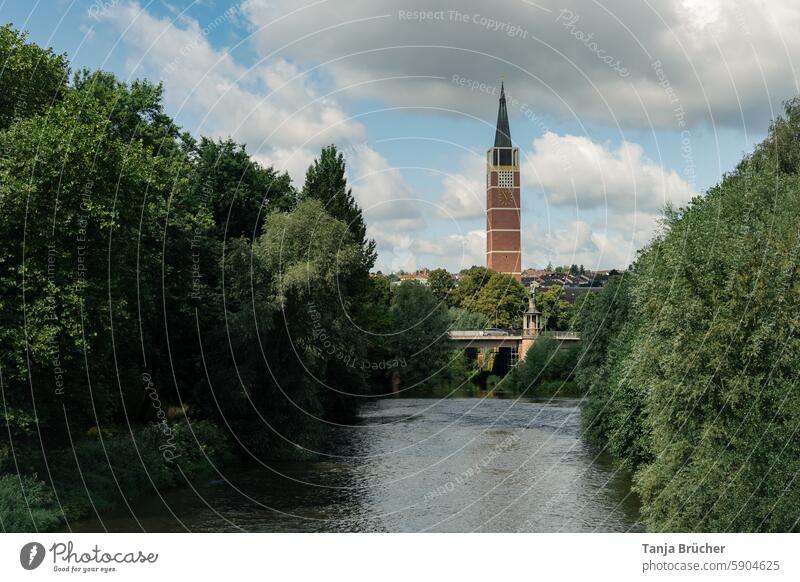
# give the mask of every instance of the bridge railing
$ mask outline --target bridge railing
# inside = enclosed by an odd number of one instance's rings
[[[550,337],[554,339],[563,340],[579,340],[580,338],[579,333],[572,331],[545,331],[542,335],[546,337]]]
[[[474,338],[479,337],[488,339],[510,337],[517,337],[524,332],[520,330],[490,329],[485,330],[455,330],[447,332],[452,339],[465,338]],[[579,333],[572,331],[544,331],[538,336],[552,338],[558,340],[580,340]]]
[[[501,337],[520,334],[519,330],[495,328],[490,329],[472,330],[453,330],[448,332],[450,336],[454,338],[461,337],[477,337],[477,336],[490,338],[495,337]]]

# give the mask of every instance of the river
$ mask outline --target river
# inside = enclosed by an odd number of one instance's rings
[[[71,524],[72,531],[119,531],[406,532],[553,532],[642,531],[638,518],[638,500],[631,494],[629,478],[585,443],[580,433],[580,401],[571,399],[520,400],[489,398],[402,398],[381,400],[363,406],[356,426],[339,429],[324,460],[272,463],[268,466],[225,467],[217,477],[157,496],[142,499],[101,519],[86,519]]]

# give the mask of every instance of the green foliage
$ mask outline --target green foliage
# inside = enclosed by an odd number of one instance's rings
[[[173,424],[159,423],[133,429],[118,429],[118,433],[101,431],[95,440],[85,439],[75,442],[71,449],[55,451],[48,455],[48,473],[53,476],[53,482],[48,484],[33,476],[10,474],[0,477],[0,527],[8,531],[36,531],[52,529],[63,520],[73,520],[98,512],[106,511],[146,492],[152,494],[202,476],[207,476],[234,458],[233,448],[227,435],[208,421],[185,421]],[[44,469],[44,460],[39,452],[38,464]]]
[[[629,360],[642,323],[633,307],[631,293],[632,283],[639,270],[630,270],[626,275],[611,278],[607,284],[578,315],[577,327],[581,335],[583,348],[576,376],[579,385],[587,395],[583,412],[583,423],[586,434],[596,445],[608,449],[627,469],[634,469],[651,459],[650,429],[645,406],[646,394],[637,383],[631,381]]]
[[[210,415],[219,407],[220,420],[229,424],[245,444],[261,455],[269,455],[271,446],[282,448],[287,441],[312,449],[322,436],[325,419],[342,419],[353,411],[352,395],[365,393],[365,339],[347,318],[354,297],[340,295],[340,286],[347,287],[348,278],[362,276],[363,253],[344,223],[327,214],[318,200],[309,199],[302,202],[290,213],[271,213],[265,222],[262,234],[252,245],[243,238],[231,244],[225,259],[225,314],[210,337],[210,385],[204,385],[198,396]]]
[[[800,353],[797,329],[800,322],[800,244],[797,227],[800,217],[800,100],[787,102],[786,117],[775,120],[765,141],[717,186],[679,211],[667,209],[662,232],[638,258],[634,270],[602,291],[579,326],[587,349],[578,377],[588,387],[587,426],[590,432],[628,466],[636,467],[635,484],[643,502],[642,515],[650,530],[664,531],[796,531],[800,492],[795,482],[800,466],[795,440],[800,423],[800,396],[796,384]]]
[[[66,55],[55,55],[51,49],[43,49],[35,44],[26,42],[27,35],[14,29],[8,24],[0,27],[0,115],[0,130],[5,129],[15,120],[46,113],[49,107],[63,97],[69,72]]]
[[[0,29],[0,144],[0,376],[4,399],[0,414],[0,473],[43,474],[43,454],[53,461],[56,491],[69,516],[86,513],[88,505],[77,465],[81,465],[99,509],[111,505],[112,466],[127,497],[136,495],[144,482],[131,447],[114,428],[128,424],[145,451],[161,442],[157,430],[141,428],[177,403],[225,427],[264,456],[273,456],[287,437],[305,445],[318,442],[321,424],[353,414],[353,394],[364,394],[372,363],[388,356],[389,348],[379,341],[368,348],[364,328],[385,333],[391,326],[391,293],[387,280],[367,278],[374,259],[374,242],[366,240],[364,220],[345,183],[343,158],[329,147],[309,172],[301,205],[287,175],[256,164],[240,144],[201,138],[199,142],[179,129],[162,108],[162,87],[145,81],[122,82],[110,73],[79,71],[67,86],[67,60],[26,42],[24,36],[6,27]],[[144,460],[158,486],[180,483],[171,467]],[[188,473],[203,469],[205,460],[184,450],[181,467]],[[210,455],[219,435],[200,438]],[[219,431],[212,425],[193,422],[194,431]],[[73,438],[78,459],[62,449]],[[180,448],[182,425],[173,425]],[[102,435],[102,443],[86,439],[91,435]]]
[[[512,276],[504,273],[490,272],[487,282],[477,293],[464,299],[460,306],[468,311],[484,315],[493,327],[508,328],[521,328],[522,322],[522,314],[527,306],[527,294],[525,288]]]
[[[645,274],[635,288],[635,302],[645,322],[632,357],[633,380],[649,393],[648,407],[653,433],[654,462],[640,473],[636,482],[645,503],[644,517],[652,529],[746,531],[785,531],[797,528],[797,516],[800,511],[800,491],[794,484],[800,461],[791,443],[800,425],[800,395],[796,388],[797,369],[800,362],[800,341],[796,336],[800,310],[800,247],[797,226],[800,216],[800,175],[797,135],[800,131],[800,102],[787,105],[787,118],[775,122],[765,143],[702,199],[695,200],[685,211],[670,218],[666,234],[640,260]]]
[[[451,295],[452,301],[452,306],[463,307],[469,302],[475,300],[481,290],[489,281],[491,273],[486,267],[480,266],[474,266],[460,272],[460,278],[454,291]]]
[[[446,270],[442,268],[438,268],[431,271],[428,278],[428,286],[435,298],[439,301],[443,302],[448,305],[451,305],[453,300],[451,296],[455,287],[455,283],[451,274]]]
[[[522,314],[527,306],[527,292],[520,282],[510,275],[491,271],[484,267],[474,266],[461,272],[461,276],[457,286],[444,295],[452,309],[451,318],[453,322],[452,329],[482,329],[488,326],[506,328],[520,328],[522,324]]]
[[[7,533],[16,532],[46,531],[54,528],[59,524],[61,515],[51,490],[44,482],[40,481],[34,476],[11,474],[0,475],[0,530]]]
[[[391,308],[393,296],[391,282],[388,277],[379,275],[369,277],[365,291],[359,295],[358,326],[362,330],[361,335],[366,338],[365,352],[359,366],[367,371],[367,382],[377,394],[387,393],[391,369],[389,355],[391,351],[391,341],[392,319]]]
[[[483,314],[469,311],[454,307],[452,307],[447,311],[451,322],[450,327],[451,330],[481,330],[489,327],[490,323],[489,318]]]
[[[7,407],[29,410],[35,396],[40,423],[56,423],[66,413],[78,432],[109,419],[123,407],[135,405],[141,392],[142,344],[158,351],[164,338],[153,326],[161,325],[160,299],[164,276],[163,265],[164,225],[184,221],[185,213],[176,207],[166,220],[171,187],[180,184],[181,158],[170,155],[157,156],[139,140],[130,140],[110,118],[114,105],[94,100],[75,89],[52,107],[48,114],[19,120],[0,135],[0,232],[6,243],[0,249],[0,363],[7,386]],[[178,272],[170,273],[169,285],[177,285],[183,280]],[[86,377],[93,381],[95,389],[90,393]]]
[[[558,391],[558,387],[553,391],[553,385],[570,383],[570,389],[579,353],[579,348],[569,346],[561,346],[559,341],[548,337],[537,338],[534,344],[526,353],[524,358],[506,377],[503,381],[503,388],[517,394],[525,394],[529,396],[554,393]]]
[[[537,306],[542,313],[542,324],[547,331],[561,331],[569,329],[571,324],[574,312],[574,306],[565,299],[563,288],[559,286],[555,286],[536,294],[536,302]]]
[[[465,350],[461,349],[457,349],[452,351],[449,357],[449,367],[446,381],[449,386],[454,389],[467,385],[475,380],[481,371],[474,360],[470,360]]]
[[[244,147],[230,140],[218,141],[202,138],[196,148],[196,169],[193,186],[197,194],[211,210],[216,225],[219,230],[217,237],[221,240],[238,238],[242,236],[252,239],[259,234],[264,218],[269,212],[291,210],[295,201],[295,195],[288,173],[279,174],[271,168],[264,168],[250,157]]]
[[[428,288],[417,281],[409,280],[397,286],[391,310],[393,333],[390,346],[392,358],[406,364],[395,369],[395,376],[404,387],[412,387],[421,383],[431,381],[446,368],[451,350],[451,342],[447,334],[450,322],[447,310],[443,304],[436,299]]]
[[[163,88],[160,84],[156,85],[146,80],[134,80],[128,84],[119,80],[111,73],[100,71],[91,72],[86,70],[81,70],[74,75],[73,88],[87,102],[102,104],[112,133],[123,141],[140,141],[152,155],[165,157],[176,154],[180,155],[181,149],[189,147],[190,143],[181,143],[180,139],[192,140],[189,136],[181,135],[179,129],[170,117],[163,110]]]
[[[347,185],[345,174],[345,162],[343,156],[333,144],[322,149],[320,156],[309,168],[307,172],[305,182],[301,195],[302,199],[314,198],[322,202],[325,211],[333,217],[343,222],[352,234],[354,239],[361,247],[364,271],[368,272],[374,264],[376,256],[374,241],[366,237],[366,224],[360,209]]]

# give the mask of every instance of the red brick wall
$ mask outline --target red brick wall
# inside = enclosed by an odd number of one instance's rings
[[[487,212],[487,231],[489,223],[495,229],[519,229],[520,225],[520,215],[518,209],[510,209],[506,210],[500,209],[494,209]]]

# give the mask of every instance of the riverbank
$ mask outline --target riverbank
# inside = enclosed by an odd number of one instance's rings
[[[39,468],[36,472],[3,475],[0,479],[0,528],[7,532],[46,531],[68,526],[75,520],[107,513],[144,497],[161,496],[163,491],[190,484],[214,474],[236,458],[235,449],[226,433],[208,421],[184,421],[152,424],[137,428],[116,427],[75,442],[72,447],[48,454],[47,459],[41,458],[41,451],[26,450],[26,464]]]

